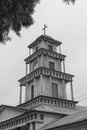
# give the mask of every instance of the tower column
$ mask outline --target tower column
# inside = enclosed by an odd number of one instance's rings
[[[38,96],[35,94],[37,94],[36,90],[37,92],[36,88],[37,89],[35,86],[36,82],[36,78],[34,76],[34,86],[35,90],[34,93],[34,97]]]
[[[61,46],[59,44],[59,52],[61,55]]]
[[[70,84],[71,82],[71,100],[74,101],[74,97],[73,90],[73,84],[71,80]]]
[[[40,92],[42,96],[43,92],[43,76],[42,73],[40,78],[41,80],[40,85],[41,91],[42,92]]]
[[[67,99],[66,87],[64,79],[62,80],[63,86],[63,98],[66,99]]]
[[[27,125],[26,123],[27,130],[30,130],[30,123],[28,123]]]
[[[20,86],[20,92],[19,103],[20,105],[22,102],[22,86]]]
[[[31,49],[29,47],[29,57],[31,54]]]
[[[43,59],[43,55],[42,53],[41,60],[41,67],[43,67],[44,57]]]
[[[65,74],[65,60],[63,60],[63,71]]]
[[[28,69],[28,64],[26,62],[26,75],[27,77]]]
[[[50,74],[50,87],[52,91],[52,78]],[[53,94],[52,95],[53,97]]]
[[[26,70],[25,74],[26,76],[25,89],[25,103],[27,100],[27,85],[28,87],[27,78],[28,68],[28,64],[26,62]]]

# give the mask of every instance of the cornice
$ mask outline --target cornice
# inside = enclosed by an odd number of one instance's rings
[[[66,56],[62,54],[52,51],[49,50],[44,48],[40,48],[39,50],[35,52],[24,60],[27,64],[31,62],[37,58],[37,57],[43,55],[41,54],[47,55],[54,58],[58,59],[62,60],[61,61],[65,59]]]
[[[49,36],[45,35],[46,36],[42,35],[40,36],[33,42],[28,46],[28,48],[32,48],[33,47],[37,44],[39,43],[37,42],[41,42],[43,40],[47,42],[48,40],[48,42],[56,44],[56,46],[58,46],[62,43],[61,42],[56,40]]]
[[[73,77],[75,76],[73,75],[59,71],[48,69],[50,68],[40,67],[38,68],[26,76],[25,76],[17,81],[20,82],[20,86],[24,85],[24,87],[26,83],[31,81],[35,78],[40,76],[41,74],[47,76],[51,76],[60,80],[64,80],[67,84],[67,82],[71,82]]]

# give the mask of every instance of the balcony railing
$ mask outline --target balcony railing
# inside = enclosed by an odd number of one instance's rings
[[[72,79],[74,76],[70,74],[64,73],[62,72],[49,69],[47,68],[41,67],[39,68],[38,68],[26,76],[22,78],[19,80],[20,84],[20,86],[24,86],[23,85],[25,86],[26,83],[29,82],[35,78],[33,77],[38,77],[42,74],[48,76],[52,76],[53,77],[61,80],[65,80],[65,82],[69,82],[73,80]]]
[[[10,130],[23,127],[23,126],[27,126],[26,125],[31,123],[32,122],[38,122],[42,123],[43,121],[43,119],[40,119],[40,114],[36,114],[38,113],[34,111],[34,113],[32,109],[30,113],[29,111],[31,110],[27,111],[29,110],[26,110],[26,113],[23,114],[15,117],[2,122],[0,122],[0,130]]]
[[[25,61],[27,64],[31,62],[31,61],[35,59],[42,54],[48,55],[48,56],[62,60],[64,60],[64,59],[66,56],[56,52],[48,50],[49,49],[40,48],[42,49],[40,49],[25,59]]]
[[[39,95],[41,96],[35,97],[35,98],[24,103],[19,105],[18,107],[21,108],[25,108],[29,109],[39,105],[43,104],[47,105],[45,104],[58,107],[68,108],[71,109],[75,109],[75,104],[79,102],[65,99],[63,99],[50,97]]]

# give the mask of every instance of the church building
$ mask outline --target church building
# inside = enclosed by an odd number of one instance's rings
[[[74,75],[70,74],[67,73],[65,69],[65,60],[66,56],[65,55],[61,53],[61,42],[56,40],[48,35],[44,34],[44,35],[39,36],[35,41],[30,44],[29,44],[28,48],[29,52],[29,56],[24,60],[26,65],[26,75],[20,79],[18,80],[20,84],[20,92],[19,105],[15,106],[1,105],[0,108],[0,130],[87,130],[87,108],[77,105],[78,102],[74,100],[73,85],[73,79]],[[71,92],[70,91],[71,99],[68,99],[67,92],[67,84],[69,85]],[[23,86],[25,89],[25,101],[23,104],[22,101],[23,96],[22,94]]]

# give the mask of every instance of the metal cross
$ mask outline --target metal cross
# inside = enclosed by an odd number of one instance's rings
[[[41,30],[44,30],[44,35],[46,35],[46,28],[49,27],[45,24],[44,23],[44,28]]]

